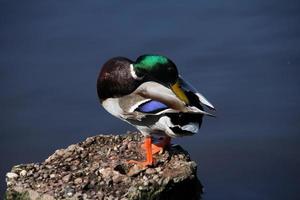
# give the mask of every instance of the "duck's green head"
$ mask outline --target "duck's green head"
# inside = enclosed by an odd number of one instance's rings
[[[145,77],[146,79],[156,81],[161,83],[165,85],[171,85],[175,84],[178,78],[178,71],[175,64],[168,58],[164,56],[160,55],[143,55],[139,57],[138,57],[136,61],[133,65],[134,69],[135,72],[138,77]]]
[[[139,57],[138,57],[135,63],[133,63],[133,69],[137,77],[144,77],[145,80],[150,81],[155,81],[160,83],[168,87],[182,100],[188,104],[190,102],[189,101],[182,89],[178,81],[178,77],[179,77],[177,68],[175,64],[168,58],[164,56],[160,55],[143,55]]]

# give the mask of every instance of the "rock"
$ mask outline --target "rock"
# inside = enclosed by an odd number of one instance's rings
[[[50,179],[55,179],[56,175],[54,174],[50,174]]]
[[[20,176],[24,176],[22,177],[26,176],[27,172],[26,170],[23,170],[20,172]]]
[[[131,177],[138,175],[140,173],[145,170],[146,169],[144,169],[137,165],[135,165],[131,167],[128,172],[127,175]]]
[[[12,172],[8,172],[6,175],[7,178],[10,179],[14,179],[18,177],[18,174]]]
[[[148,174],[153,174],[157,172],[154,168],[149,168],[147,169],[146,169],[145,173]]]
[[[82,183],[82,179],[81,178],[77,178],[74,180],[74,184],[77,185],[81,184]]]
[[[125,135],[101,135],[87,138],[85,141],[71,145],[65,149],[56,150],[54,154],[41,163],[18,165],[13,167],[11,171],[6,174],[7,189],[5,197],[8,200],[14,199],[25,200],[38,200],[70,199],[74,200],[85,199],[103,199],[122,200],[155,199],[159,200],[170,199],[175,200],[179,199],[194,200],[199,199],[202,192],[202,186],[196,175],[197,167],[196,163],[190,160],[189,154],[178,145],[169,147],[162,153],[155,155],[156,163],[152,167],[142,168],[135,164],[127,161],[132,160],[144,160],[144,153],[140,147],[143,136],[138,133],[130,133]]]
[[[67,183],[70,181],[71,175],[72,174],[68,174],[66,175],[62,178],[62,182],[63,180],[66,184]]]

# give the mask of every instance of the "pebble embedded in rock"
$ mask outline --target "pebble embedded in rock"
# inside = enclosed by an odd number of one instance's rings
[[[145,172],[147,174],[153,174],[157,172],[156,169],[152,168],[148,168]]]
[[[6,175],[6,177],[10,179],[14,179],[18,177],[18,175],[17,174],[12,172],[8,172]]]
[[[65,183],[69,182],[71,177],[71,174],[67,174],[69,175],[65,175],[62,179]]]
[[[122,182],[124,178],[120,175],[114,175],[112,178],[112,179],[114,183],[118,183]]]
[[[83,182],[81,178],[76,178],[74,181],[75,184],[77,185],[82,183]]]
[[[23,170],[20,172],[20,176],[26,176],[27,172],[26,170]]]

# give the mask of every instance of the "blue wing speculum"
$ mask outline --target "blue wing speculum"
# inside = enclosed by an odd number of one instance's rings
[[[156,113],[168,108],[168,106],[158,101],[153,100],[149,100],[151,101],[148,101],[142,104],[135,109],[135,111],[137,111],[145,113]]]

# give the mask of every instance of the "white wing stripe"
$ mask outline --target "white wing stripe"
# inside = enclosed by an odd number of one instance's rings
[[[134,112],[136,108],[137,108],[142,104],[146,102],[152,100],[150,99],[145,99],[141,101],[140,101],[135,104],[131,106],[128,112]]]
[[[201,94],[198,92],[196,94],[198,97],[201,103],[213,109],[215,109],[213,105]]]

